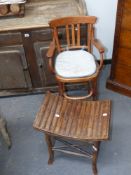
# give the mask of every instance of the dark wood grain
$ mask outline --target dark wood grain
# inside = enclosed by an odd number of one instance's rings
[[[110,75],[107,81],[107,88],[108,88],[117,92],[131,97],[131,54],[130,50],[131,46],[131,22],[130,24],[131,16],[131,11],[130,9],[131,5],[131,1],[129,0],[120,0],[118,1],[117,14],[116,25],[114,41],[113,55],[111,69]]]

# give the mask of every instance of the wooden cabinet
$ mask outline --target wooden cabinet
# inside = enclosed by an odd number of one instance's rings
[[[111,71],[110,76],[107,82],[107,88],[126,95],[131,96],[131,1],[129,0],[119,0],[118,3],[117,14],[116,25],[114,43],[113,56],[112,60]]]
[[[0,96],[19,94],[33,92],[37,92],[44,91],[44,90],[56,88],[57,83],[56,82],[54,77],[48,70],[48,63],[46,59],[46,54],[49,44],[51,40],[51,32],[49,28],[45,29],[38,30],[29,30],[18,32],[13,32],[1,33],[0,36],[0,91]]]
[[[25,8],[25,16],[22,18],[12,18],[0,19],[0,80],[0,96],[14,95],[34,93],[39,92],[43,92],[47,90],[56,90],[58,87],[55,78],[48,69],[48,65],[46,57],[46,53],[50,42],[52,38],[52,34],[49,28],[48,21],[52,19],[52,18],[56,18],[65,16],[78,15],[85,15],[86,11],[85,0],[50,0],[46,1],[40,0],[31,0],[26,3]],[[64,31],[61,30],[60,37],[65,37]],[[63,13],[63,8],[64,6],[65,13]]]

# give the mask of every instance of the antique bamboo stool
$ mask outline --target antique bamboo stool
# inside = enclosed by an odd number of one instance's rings
[[[54,151],[58,151],[79,156],[87,157],[92,159],[92,165],[93,175],[97,175],[97,160],[100,142],[109,139],[110,115],[111,102],[108,100],[94,101],[70,100],[58,95],[50,94],[52,93],[46,93],[44,101],[34,121],[33,126],[36,129],[45,133],[45,137],[48,147],[49,157],[48,164],[52,164],[54,159]],[[83,149],[83,147],[79,147],[78,143],[73,143],[70,141],[77,141],[85,143],[88,141],[87,150]],[[66,146],[55,146],[54,139],[64,143]]]

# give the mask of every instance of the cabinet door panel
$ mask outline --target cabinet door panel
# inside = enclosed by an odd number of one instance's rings
[[[24,52],[24,50],[22,46],[11,46],[9,47],[0,47],[0,83],[0,89],[11,89],[26,88],[30,88],[31,86],[31,82],[28,70],[28,68],[25,57]]]
[[[121,30],[120,39],[120,46],[128,48],[131,48],[131,31],[125,30]]]
[[[125,0],[124,5],[124,9],[126,9],[130,10],[131,8],[131,1],[129,0]]]
[[[114,78],[116,82],[117,82],[123,85],[129,87],[127,88],[131,87],[131,67],[126,65],[126,66],[121,64],[116,64],[115,71],[114,75],[115,73],[115,78]]]
[[[123,48],[118,48],[118,53],[116,63],[118,60],[118,64],[122,64],[126,66],[127,65],[131,67],[131,49]]]
[[[131,19],[131,15],[130,17],[131,11],[131,9],[126,10],[128,9],[124,9],[123,13],[122,24],[122,28],[127,29],[129,29],[130,31],[131,27],[131,21],[130,23]]]
[[[55,85],[56,83],[55,76],[49,71],[48,66],[48,60],[46,59],[46,55],[49,44],[49,42],[36,42],[38,43],[34,43],[34,48],[36,53],[37,59],[37,63],[39,68],[40,78],[41,76],[42,85],[46,87],[49,86]]]
[[[131,0],[118,0],[117,13],[116,23],[115,34],[114,42],[113,55],[112,61],[111,70],[110,76],[107,82],[107,87],[110,89],[120,93],[124,94],[128,96],[131,96]]]

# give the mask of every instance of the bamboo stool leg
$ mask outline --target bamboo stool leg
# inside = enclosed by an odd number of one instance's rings
[[[49,155],[48,164],[52,164],[54,160],[54,151],[52,149],[53,146],[52,137],[47,134],[45,134],[45,139],[48,147],[48,151]]]
[[[100,141],[98,141],[94,143],[93,148],[94,149],[92,161],[92,165],[93,175],[97,175],[98,174],[97,167],[97,161],[99,149],[100,143]]]

